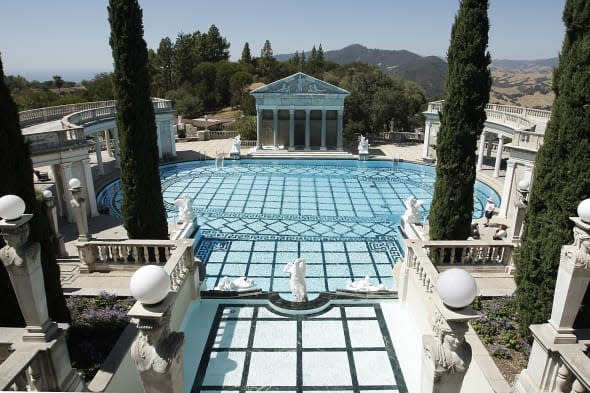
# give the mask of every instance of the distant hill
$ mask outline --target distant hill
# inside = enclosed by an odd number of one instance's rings
[[[357,62],[380,67],[386,74],[399,76],[405,79],[415,81],[423,90],[428,100],[439,99],[443,96],[448,68],[446,61],[437,56],[430,56],[424,57],[406,50],[392,50],[370,49],[358,44],[354,44],[341,49],[324,52],[324,58],[342,65]],[[507,60],[503,59],[493,60],[491,66],[493,81],[490,102],[546,109],[550,109],[554,98],[551,86],[553,69],[558,63],[558,58],[532,60]],[[293,54],[276,55],[277,60],[284,61],[290,59]]]
[[[339,50],[324,51],[324,55],[325,59],[344,65],[355,62],[359,62],[374,66],[379,66],[387,75],[396,75],[409,80],[415,81],[424,91],[427,98],[432,99],[441,97],[444,90],[446,76],[448,67],[446,62],[441,58],[434,56],[423,57],[406,50],[392,50],[370,49],[358,44],[354,44]],[[276,56],[277,60],[282,61],[288,60],[294,54],[284,54]],[[305,56],[309,56],[308,52]]]

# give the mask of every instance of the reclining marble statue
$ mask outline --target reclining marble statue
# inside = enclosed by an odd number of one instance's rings
[[[290,277],[290,281],[291,291],[294,298],[296,302],[307,302],[308,298],[306,284],[305,280],[306,268],[306,263],[304,258],[298,258],[293,261],[287,263],[284,269],[285,272],[289,273]]]

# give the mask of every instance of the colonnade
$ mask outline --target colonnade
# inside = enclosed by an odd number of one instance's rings
[[[309,108],[297,109],[293,107],[257,107],[257,148],[262,149],[270,145],[273,149],[286,148],[290,151],[300,148],[307,150],[317,149],[322,150],[334,149],[339,151],[343,150],[343,107],[333,108]],[[285,116],[288,111],[288,124]],[[265,117],[265,113],[273,114]]]
[[[94,186],[90,164],[90,160],[87,158],[76,161],[50,164],[51,174],[55,182],[57,197],[57,204],[58,214],[65,217],[70,222],[75,222],[75,217],[70,202],[72,199],[72,194],[70,188],[69,183],[72,178],[79,178],[82,190],[82,196],[86,201],[87,214],[94,217],[99,215],[97,205]]]

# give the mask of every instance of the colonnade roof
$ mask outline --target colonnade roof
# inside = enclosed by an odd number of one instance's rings
[[[351,94],[348,91],[336,86],[321,80],[300,72],[289,76],[253,90],[251,94],[255,96],[266,94],[297,95],[341,95],[346,96]]]

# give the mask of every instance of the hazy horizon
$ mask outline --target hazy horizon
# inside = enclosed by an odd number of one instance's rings
[[[143,11],[144,37],[149,48],[156,50],[161,39],[168,37],[174,42],[179,33],[206,32],[213,23],[230,44],[231,61],[239,60],[244,44],[248,42],[253,56],[259,56],[264,42],[270,40],[274,54],[285,54],[311,50],[312,46],[322,44],[324,51],[341,49],[356,42],[368,48],[395,50],[405,49],[422,56],[434,55],[444,58],[449,45],[451,28],[460,3],[459,0],[421,0],[405,1],[367,0],[360,2],[353,0],[326,1],[306,0],[276,2],[272,0],[235,1],[231,3],[199,0],[172,0],[165,2],[153,0],[139,0]],[[93,77],[87,73],[112,70],[112,55],[109,43],[110,27],[108,21],[107,0],[82,1],[72,0],[54,0],[47,2],[36,0],[21,0],[3,3],[0,15],[0,51],[6,74],[35,75],[39,77],[59,74],[65,79]],[[564,6],[564,0],[489,0],[489,51],[494,59],[543,59],[558,56],[565,30],[561,19]]]

